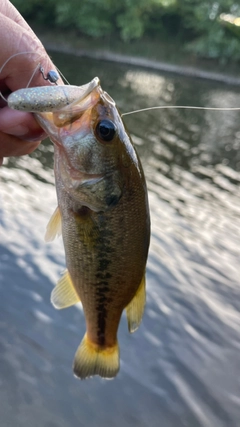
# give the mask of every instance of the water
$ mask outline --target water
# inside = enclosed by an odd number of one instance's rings
[[[64,267],[64,257],[61,239],[47,245],[43,240],[46,224],[56,205],[52,160],[53,147],[48,141],[30,156],[9,160],[1,169],[0,203],[1,229],[0,252],[0,410],[1,424],[5,427],[77,427],[81,426],[142,427],[224,427],[240,426],[240,314],[240,289],[239,284],[240,256],[240,200],[239,195],[240,167],[240,139],[239,112],[227,112],[162,110],[146,112],[124,118],[141,157],[148,184],[152,224],[151,244],[147,270],[147,308],[142,325],[134,335],[128,335],[125,315],[120,325],[119,338],[121,349],[121,371],[114,381],[106,381],[96,377],[87,381],[78,381],[73,377],[71,369],[73,356],[85,330],[83,314],[80,307],[57,311],[51,305],[49,299],[50,293]],[[84,84],[98,74],[104,89],[108,91],[123,112],[155,105],[199,105],[219,107],[239,105],[239,88],[199,81],[108,63],[59,55],[52,55],[58,66],[73,84]]]

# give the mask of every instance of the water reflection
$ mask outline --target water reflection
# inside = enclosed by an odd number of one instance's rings
[[[56,205],[56,199],[52,166],[52,146],[48,141],[31,155],[18,159],[11,159],[0,169],[1,183],[0,197],[1,231],[0,260],[1,295],[0,306],[0,364],[1,396],[0,412],[4,425],[60,427],[85,425],[140,426],[162,426],[227,427],[239,425],[240,409],[238,372],[240,367],[239,349],[240,311],[239,269],[240,213],[239,189],[240,173],[239,145],[240,137],[238,113],[205,111],[161,110],[126,117],[125,121],[140,154],[147,178],[152,220],[152,238],[147,272],[148,300],[144,320],[138,332],[132,336],[128,335],[125,318],[121,324],[119,334],[121,345],[121,372],[115,381],[107,382],[97,378],[83,382],[73,379],[71,371],[72,358],[85,329],[82,311],[74,308],[59,312],[53,309],[49,301],[50,292],[64,267],[64,256],[60,239],[47,246],[42,240],[48,220]],[[160,104],[222,106],[237,106],[239,89],[129,68],[122,66],[68,57],[54,54],[57,65],[73,84],[83,84],[98,74],[103,85],[124,112]],[[81,78],[75,73],[81,69]]]
[[[156,100],[163,99],[165,93],[171,88],[170,92],[173,92],[174,88],[173,84],[166,85],[166,77],[157,74],[144,71],[135,71],[131,70],[126,72],[121,82],[120,83],[122,87],[128,88],[130,87],[131,92],[136,96],[140,96],[148,97],[152,102]],[[168,98],[169,101],[172,98]]]

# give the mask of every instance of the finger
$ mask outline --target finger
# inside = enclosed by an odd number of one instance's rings
[[[32,35],[27,29],[22,27],[1,13],[0,14],[0,30],[1,40],[0,63],[0,80],[4,80],[8,88],[13,91],[23,87],[26,87],[34,71],[40,63],[47,73],[50,69],[55,69],[54,65],[47,54],[43,46],[37,37]],[[33,86],[39,86],[49,84],[48,82],[44,80],[40,72],[39,72],[34,75],[32,83]],[[19,55],[22,52],[26,53]]]
[[[7,107],[3,107],[5,108],[0,109],[0,131],[8,134],[13,135],[25,140],[31,141],[43,139],[46,137],[45,134],[31,113],[22,112],[11,109]]]
[[[19,25],[26,29],[28,31],[35,35],[32,29],[31,28],[12,3],[8,0],[1,0],[1,13],[15,22]]]
[[[4,157],[15,156],[19,156],[23,155],[28,154],[35,150],[41,141],[23,141],[16,137],[11,135],[8,135],[2,132],[0,132],[0,160]]]

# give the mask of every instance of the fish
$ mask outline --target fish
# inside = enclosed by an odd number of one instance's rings
[[[75,305],[81,301],[86,324],[86,332],[76,352],[73,363],[73,370],[76,377],[83,379],[96,375],[108,379],[114,378],[120,370],[120,355],[117,334],[122,312],[126,311],[129,332],[134,332],[140,325],[144,311],[146,296],[145,277],[150,238],[150,218],[147,188],[143,169],[138,155],[114,101],[101,87],[98,77],[84,86],[55,86],[21,89],[11,94],[8,99],[8,104],[11,108],[33,112],[37,120],[54,144],[54,167],[58,205],[48,224],[45,238],[49,242],[62,233],[66,259],[66,270],[53,290],[51,296],[51,302],[55,308],[61,309]]]

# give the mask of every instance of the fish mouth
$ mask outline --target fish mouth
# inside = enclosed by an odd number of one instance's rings
[[[77,87],[77,94],[76,99],[71,102],[66,103],[66,104],[62,109],[62,111],[69,108],[69,106],[74,107],[74,105],[78,104],[85,100],[86,97],[90,94],[98,87],[100,87],[100,80],[97,76],[88,83],[81,86]],[[72,100],[71,99],[71,91],[73,86],[62,85],[61,88],[64,92],[66,99]],[[59,111],[59,108],[54,111]],[[52,87],[56,89],[56,86]]]
[[[100,85],[100,81],[98,77],[95,77],[88,83],[82,86],[81,85],[82,91],[82,95],[78,100],[77,102],[79,102],[85,98],[88,95],[97,87]]]
[[[95,77],[91,82],[78,88],[78,93],[74,100],[63,107],[52,112],[52,120],[54,124],[57,128],[62,128],[75,122],[88,110],[94,107],[98,102],[101,96],[103,97],[103,92],[101,87],[99,78]],[[68,86],[62,86],[65,96],[70,99],[69,93],[72,87]]]

